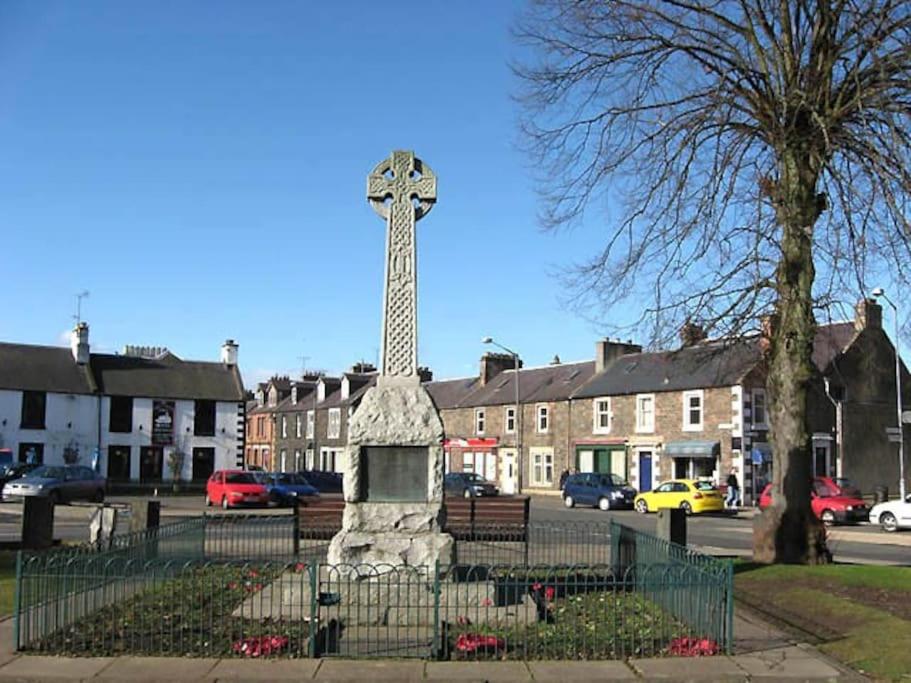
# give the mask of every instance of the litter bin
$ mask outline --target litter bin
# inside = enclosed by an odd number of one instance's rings
[[[888,487],[880,485],[874,488],[874,502],[878,504],[879,503],[887,502],[889,498],[888,491]]]

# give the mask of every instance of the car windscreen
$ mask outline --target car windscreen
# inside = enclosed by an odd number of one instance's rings
[[[277,483],[285,485],[305,485],[308,483],[302,475],[291,473],[277,474]]]
[[[65,475],[65,471],[64,468],[55,466],[41,466],[32,471],[28,476],[35,478],[60,479],[64,479]]]
[[[241,473],[235,473],[227,474],[225,479],[226,483],[235,484],[253,484],[260,483],[253,473],[243,472]]]
[[[617,487],[627,486],[627,482],[623,478],[616,474],[611,474],[608,476],[604,476],[602,479],[602,484]]]
[[[483,477],[476,473],[464,473],[463,476],[465,480],[474,483],[480,483],[485,481]]]

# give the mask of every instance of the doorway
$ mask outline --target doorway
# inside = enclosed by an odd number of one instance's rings
[[[191,476],[193,481],[204,481],[208,479],[214,471],[215,459],[215,448],[211,447],[198,447],[193,449],[192,454],[192,472]]]
[[[501,485],[502,493],[509,495],[515,494],[518,488],[517,475],[518,470],[516,464],[516,454],[514,450],[500,450],[500,454],[502,458],[502,470]]]
[[[131,448],[128,446],[108,446],[107,478],[111,480],[117,480],[122,481],[129,480],[131,475]]]
[[[638,458],[639,485],[638,488],[640,492],[650,491],[652,488],[652,451],[639,451]]]
[[[141,447],[140,452],[140,481],[161,481],[163,472],[163,449],[160,447]]]

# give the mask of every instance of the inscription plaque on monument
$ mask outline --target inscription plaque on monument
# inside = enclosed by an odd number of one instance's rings
[[[360,499],[366,502],[425,502],[428,496],[428,449],[424,447],[380,446],[362,447],[360,467],[361,493]]]

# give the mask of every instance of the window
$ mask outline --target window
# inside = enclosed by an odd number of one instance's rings
[[[306,454],[306,464],[305,466],[306,470],[310,471],[315,469],[315,462],[314,453],[313,449],[307,449]]]
[[[19,448],[18,461],[23,463],[36,464],[43,464],[44,445],[40,443],[20,443]]]
[[[340,430],[341,417],[339,408],[331,408],[328,413],[328,419],[327,438],[339,438]]]
[[[320,456],[320,470],[333,472],[336,471],[337,460],[337,456],[340,451],[333,448],[322,448]]]
[[[541,433],[547,433],[549,428],[549,407],[545,405],[538,405],[536,408],[536,432]]]
[[[764,389],[752,389],[752,425],[755,427],[764,427],[767,425],[766,402],[766,394]]]
[[[21,422],[20,427],[23,429],[45,429],[46,402],[46,393],[38,391],[24,391],[22,395]]]
[[[306,422],[306,438],[310,439],[314,439],[315,424],[314,415],[314,411],[307,411]]]
[[[532,459],[532,485],[537,486],[553,486],[553,452],[536,451],[533,449],[531,453]]]
[[[109,431],[119,433],[128,433],[132,431],[132,421],[133,401],[133,397],[112,396],[110,399],[109,424]]]
[[[475,412],[476,434],[483,435],[485,431],[486,413],[485,409],[476,409]]]
[[[640,394],[636,396],[636,432],[654,432],[655,413],[654,408],[654,394]]]
[[[281,436],[283,439],[287,439],[287,419],[285,415],[282,415],[281,420]]]
[[[682,395],[683,405],[683,431],[701,431],[703,428],[703,405],[704,395],[702,390],[684,391]]]
[[[302,425],[301,414],[298,412],[295,416],[295,434],[296,438],[300,439],[302,435]]]
[[[505,409],[504,432],[508,434],[514,434],[516,430],[516,413],[515,406],[507,406]]]
[[[610,432],[612,415],[611,408],[611,402],[610,398],[596,398],[593,402],[593,433],[600,434],[606,434]]]
[[[215,401],[207,400],[195,400],[194,419],[194,434],[197,436],[214,436],[216,427],[216,406]]]

